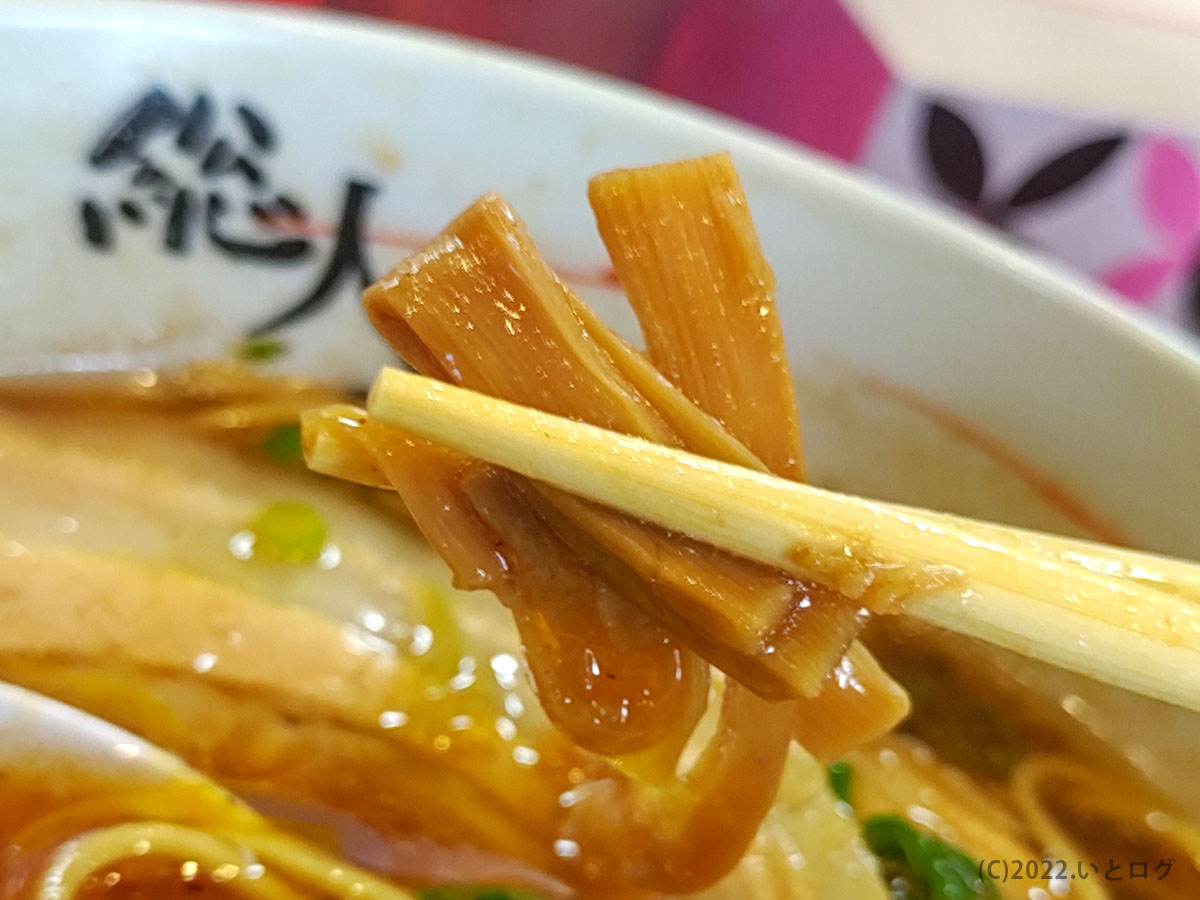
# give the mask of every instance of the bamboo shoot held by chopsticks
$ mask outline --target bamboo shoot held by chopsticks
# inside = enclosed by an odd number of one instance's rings
[[[370,420],[402,429],[542,482],[746,557],[822,583],[883,612],[900,612],[1152,697],[1200,711],[1200,611],[1183,596],[1147,586],[1142,580],[1103,575],[1052,549],[1055,538],[1027,538],[1024,532],[826,491],[539,412],[395,370],[382,371],[367,402]],[[1190,565],[1176,560],[1170,566],[1190,574]]]
[[[391,489],[391,484],[373,455],[353,436],[356,431],[379,426],[368,426],[366,410],[347,404],[334,404],[308,410],[301,417],[301,444],[306,463],[311,470],[370,487]]]
[[[418,372],[506,399],[666,444],[740,461],[754,462],[753,454],[608,329],[552,272],[512,207],[494,194],[472,204],[425,248],[364,293],[364,306],[376,328],[411,366]],[[858,629],[858,606],[824,588],[800,583],[792,576],[549,489],[540,491],[555,511],[648,585],[655,601],[650,610],[660,623],[710,662],[762,696],[778,698],[819,693]],[[765,652],[767,647],[785,644],[797,652]]]
[[[543,707],[549,692],[563,701],[546,709],[583,746],[604,751],[651,735],[624,722],[625,699],[661,723],[679,726],[621,763],[628,780],[610,781],[570,808],[568,836],[590,850],[593,870],[609,883],[627,879],[660,893],[689,893],[711,882],[738,860],[775,796],[793,732],[793,706],[763,699],[823,690],[858,622],[857,606],[779,572],[532,482],[481,461],[464,459],[462,468],[432,472],[408,452],[402,435],[375,444],[375,458],[439,553],[468,581],[473,558],[492,575],[485,584],[502,599],[515,588],[528,602],[513,607]],[[425,248],[366,292],[363,303],[380,333],[417,371],[524,403],[694,451],[741,460],[753,455],[600,321],[552,274],[514,211],[498,197],[487,197],[472,205]],[[646,680],[648,662],[670,661],[678,673],[709,674],[698,653],[732,677],[720,695],[716,729],[692,764],[680,771],[680,751],[697,749],[692,715],[641,694],[619,698],[590,682],[614,677],[632,687]],[[593,639],[625,647],[607,673],[592,666]],[[590,637],[562,616],[577,606],[579,615],[599,614],[607,633]],[[481,524],[493,539],[462,555],[450,551]],[[508,487],[507,496],[480,496],[464,476],[471,475]],[[606,596],[575,589],[580,578],[607,584]],[[545,659],[558,659],[563,678],[546,674]],[[358,440],[364,428],[348,428],[339,437]],[[825,729],[839,733],[839,717],[829,716]],[[431,483],[444,500],[427,504]],[[571,675],[571,664],[584,664],[583,679]],[[510,535],[526,549],[512,557]],[[494,571],[496,553],[511,564]],[[865,694],[885,676],[861,683]],[[871,706],[859,706],[860,719],[869,719]],[[776,643],[790,652],[763,652]],[[624,811],[638,824],[629,829]]]
[[[624,359],[640,361],[661,380],[663,375],[691,402],[683,405],[717,419],[720,428],[683,428],[686,449],[712,458],[804,481],[801,429],[771,268],[762,251],[744,191],[728,153],[604,173],[589,181],[589,200],[615,272],[639,320],[647,357],[622,346],[609,349],[619,366]],[[814,696],[794,700],[794,737],[811,752],[828,761],[887,732],[908,714],[910,706],[905,689],[892,680],[861,643],[854,641]],[[730,437],[716,448],[702,438],[713,434]],[[792,648],[773,640],[778,655],[786,656]],[[602,324],[588,329],[598,334],[611,334]],[[577,315],[595,316],[580,302]],[[646,379],[635,379],[647,394]],[[810,625],[798,618],[797,629]],[[677,406],[658,404],[660,411]]]
[[[775,473],[792,478],[804,478],[797,405],[782,332],[774,301],[775,278],[763,255],[740,181],[727,153],[605,173],[589,182],[589,199],[617,277],[637,315],[652,364],[689,397],[722,423]]]

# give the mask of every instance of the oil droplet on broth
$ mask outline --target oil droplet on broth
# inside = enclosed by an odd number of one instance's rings
[[[402,727],[409,721],[408,716],[405,712],[396,710],[389,710],[381,713],[378,720],[381,728],[389,730]]]

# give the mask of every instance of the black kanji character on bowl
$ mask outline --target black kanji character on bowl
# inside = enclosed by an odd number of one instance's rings
[[[126,194],[114,204],[122,219],[137,227],[149,224],[155,207],[162,212],[163,248],[179,255],[191,248],[199,222],[213,245],[233,256],[286,262],[301,259],[312,253],[311,243],[302,237],[254,236],[227,231],[222,224],[230,205],[227,194],[237,191],[250,196],[245,205],[253,224],[265,209],[296,219],[305,214],[297,202],[285,194],[271,194],[263,158],[275,148],[276,138],[264,116],[246,103],[233,107],[238,133],[220,133],[217,110],[209,93],[199,92],[188,105],[179,102],[165,89],[154,86],[114,118],[86,155],[89,166],[99,172],[120,171],[127,173]],[[116,245],[115,225],[117,218],[111,208],[92,196],[81,202],[80,212],[86,241],[96,249],[111,249]]]
[[[223,118],[209,93],[201,91],[188,104],[180,103],[167,89],[154,86],[113,119],[87,153],[87,164],[96,172],[119,172],[126,176],[123,196],[107,205],[93,196],[81,200],[79,211],[85,242],[98,251],[114,251],[117,245],[116,224],[122,221],[135,228],[161,222],[163,250],[178,255],[187,253],[201,233],[212,248],[237,261],[291,265],[310,258],[314,251],[307,211],[293,195],[274,190],[265,167],[266,158],[277,148],[278,138],[267,118],[251,104],[238,103]],[[319,266],[311,287],[297,301],[250,329],[255,336],[292,324],[322,309],[346,278],[355,278],[363,288],[372,280],[364,249],[366,206],[377,188],[365,181],[351,179],[346,182],[342,207],[328,259]]]

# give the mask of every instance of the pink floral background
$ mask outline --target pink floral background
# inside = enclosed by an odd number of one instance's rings
[[[1030,109],[972,96],[928,95],[896,79],[838,0],[256,0],[361,13],[466,34],[561,59],[654,87],[773,131],[833,157],[859,165],[905,189],[934,197],[1089,275],[1132,304],[1200,335],[1200,141],[1138,127],[1137,123],[1097,121],[1059,110]]]

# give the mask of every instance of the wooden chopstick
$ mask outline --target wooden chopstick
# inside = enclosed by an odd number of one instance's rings
[[[367,400],[369,421],[401,429],[629,514],[750,558],[825,584],[881,612],[900,612],[1157,699],[1200,711],[1200,565],[830,492],[547,414],[394,369],[384,369]]]

